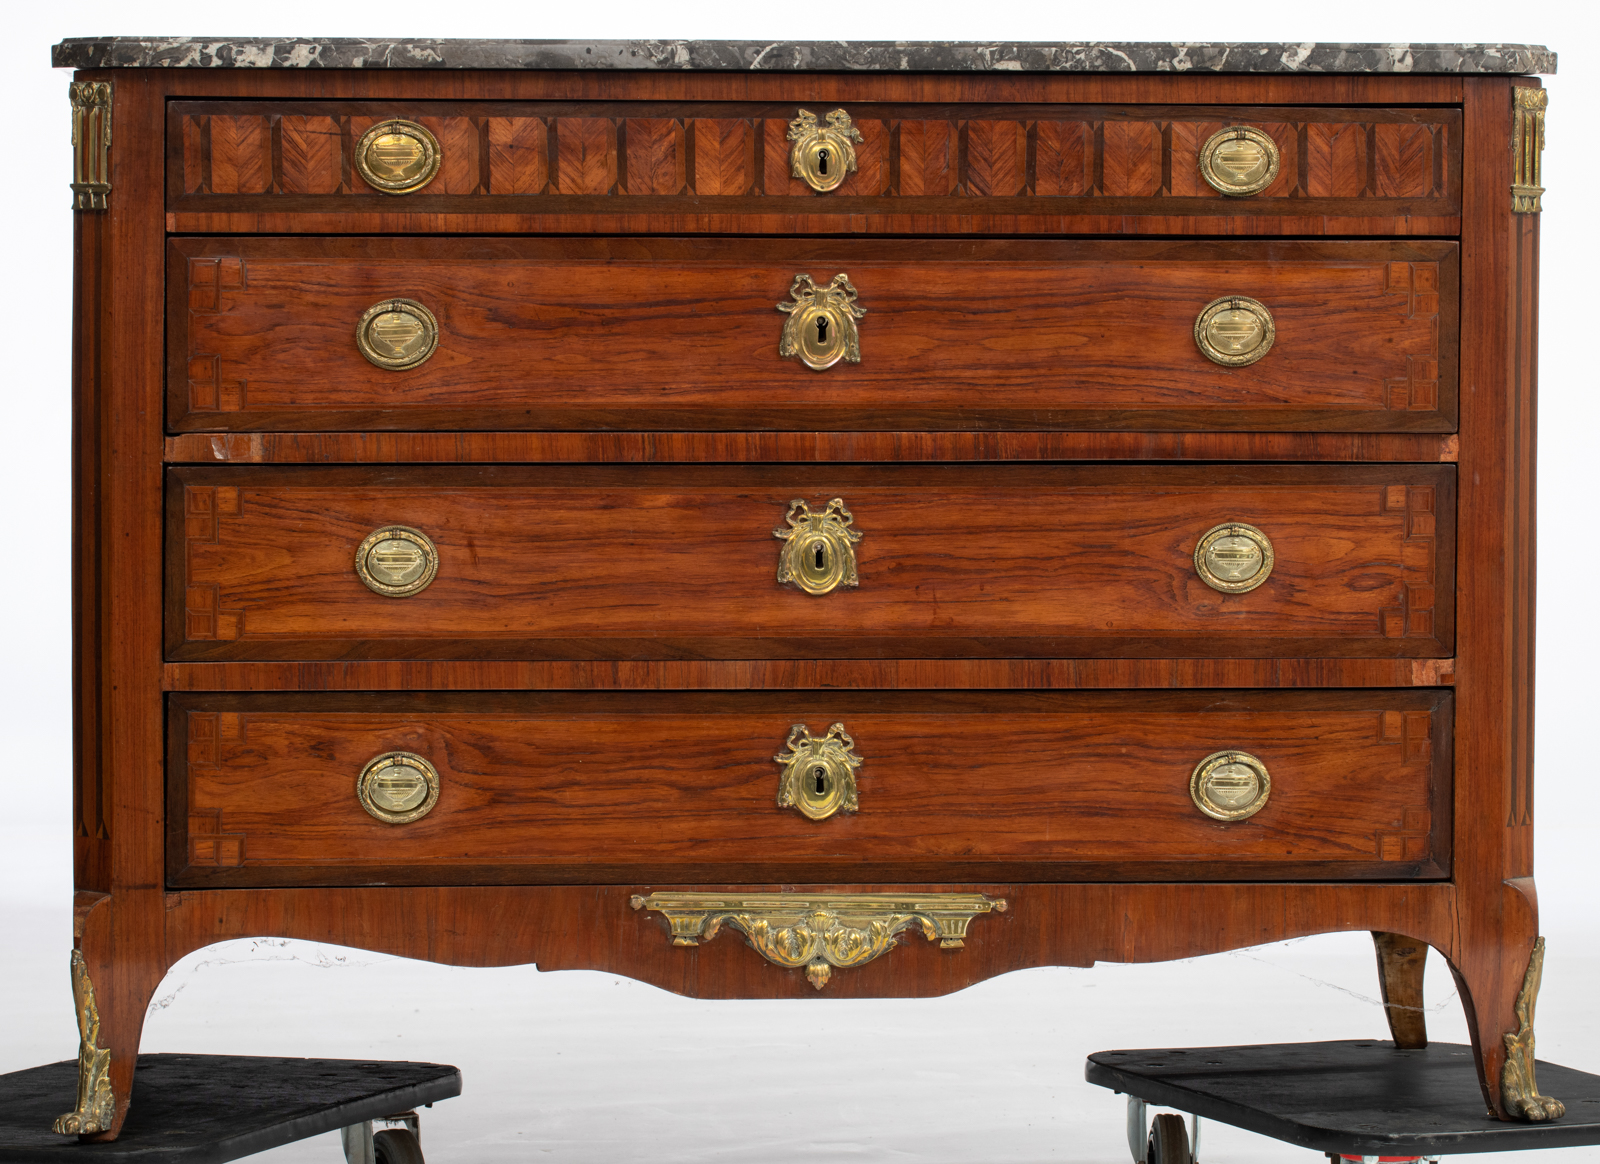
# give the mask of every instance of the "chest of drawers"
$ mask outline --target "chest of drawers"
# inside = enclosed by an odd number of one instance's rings
[[[1295,67],[1209,47],[935,46],[543,45],[71,41],[76,162],[76,994],[83,1037],[79,1101],[57,1130],[111,1139],[125,1116],[145,1006],[168,968],[193,948],[242,935],[312,938],[455,964],[607,969],[701,998],[938,995],[1023,966],[1180,958],[1323,931],[1373,930],[1386,1000],[1415,1007],[1428,946],[1456,972],[1490,1110],[1509,1120],[1559,1116],[1532,1081],[1532,1011],[1543,953],[1531,876],[1532,495],[1539,176],[1548,52],[1414,46],[1404,75],[1388,50],[1315,49]],[[1391,1022],[1401,1046],[1426,1038],[1413,1010]]]

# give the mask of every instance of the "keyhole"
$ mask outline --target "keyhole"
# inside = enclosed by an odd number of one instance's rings
[[[825,176],[828,172],[829,150],[823,149],[818,152],[818,166],[819,174]]]
[[[826,553],[823,545],[819,544],[815,546],[814,553],[815,567],[819,572],[826,568]]]
[[[826,344],[827,338],[828,321],[826,317],[819,316],[816,321],[819,345]]]
[[[826,790],[826,769],[820,766],[813,769],[813,773],[815,784],[815,794],[821,796],[825,794]]]

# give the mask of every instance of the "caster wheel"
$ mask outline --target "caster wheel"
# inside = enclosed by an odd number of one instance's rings
[[[1145,1164],[1192,1164],[1187,1131],[1183,1117],[1177,1114],[1161,1113],[1152,1120]]]
[[[373,1137],[374,1156],[377,1164],[426,1164],[418,1139],[408,1128],[391,1128],[376,1133]]]

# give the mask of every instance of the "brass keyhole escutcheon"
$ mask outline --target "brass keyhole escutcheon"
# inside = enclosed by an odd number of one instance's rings
[[[376,190],[386,194],[401,195],[413,193],[429,184],[438,173],[442,159],[442,152],[437,138],[425,127],[413,121],[393,119],[376,124],[364,134],[354,151],[357,168],[363,179]]]
[[[854,143],[863,140],[861,133],[855,129],[849,116],[843,109],[837,109],[827,114],[823,123],[819,124],[816,115],[802,108],[789,126],[788,139],[794,143],[791,149],[791,169],[793,176],[802,180],[818,193],[826,193],[839,187],[858,166]]]
[[[1195,341],[1205,357],[1222,366],[1235,367],[1250,365],[1265,357],[1275,342],[1275,325],[1272,315],[1265,305],[1254,299],[1242,296],[1226,296],[1209,302],[1197,317],[1194,329]]]
[[[398,825],[411,823],[427,815],[436,806],[440,792],[440,780],[436,769],[423,757],[412,752],[397,751],[382,754],[372,759],[363,767],[357,782],[357,798],[363,809],[380,821]]]
[[[821,596],[841,587],[858,586],[855,546],[863,534],[851,528],[853,517],[840,498],[834,498],[821,511],[813,512],[805,499],[792,500],[785,518],[787,526],[773,531],[785,544],[781,551],[777,577],[778,583],[794,585],[809,594]]]
[[[427,588],[438,574],[438,555],[434,543],[422,532],[409,527],[394,525],[375,530],[364,539],[356,552],[355,569],[362,582],[376,593],[389,597],[409,597]]]
[[[853,752],[853,740],[841,723],[834,723],[822,737],[813,737],[804,723],[793,725],[785,745],[787,751],[774,756],[774,761],[783,766],[777,803],[780,808],[795,808],[811,820],[822,820],[838,812],[856,812],[859,806],[855,772],[864,761]]]
[[[842,361],[859,364],[861,358],[858,321],[867,313],[857,302],[857,291],[845,273],[838,273],[827,287],[818,286],[809,274],[802,273],[795,276],[790,291],[790,301],[777,303],[776,308],[789,316],[780,335],[779,354],[785,358],[797,358],[812,370],[823,371]]]
[[[834,534],[827,530],[808,530],[796,535],[799,543],[795,556],[797,567],[794,580],[802,589],[811,594],[825,594],[838,587],[843,581],[843,555],[835,552],[833,546]]]
[[[415,300],[397,298],[375,304],[364,312],[356,327],[356,342],[361,354],[369,361],[380,368],[399,371],[417,367],[428,360],[437,348],[439,335],[437,319],[429,309]]]
[[[1211,528],[1200,539],[1194,552],[1194,563],[1197,573],[1208,586],[1225,593],[1244,593],[1261,586],[1271,574],[1275,561],[1272,543],[1265,533],[1256,527],[1242,523],[1224,523]]]
[[[1201,812],[1214,819],[1231,822],[1245,819],[1259,812],[1267,803],[1271,790],[1271,781],[1267,768],[1259,758],[1243,751],[1220,751],[1207,756],[1196,765],[1191,776],[1190,789],[1192,799]]]
[[[1210,137],[1199,152],[1199,165],[1202,176],[1218,192],[1231,197],[1247,197],[1258,193],[1270,186],[1277,176],[1280,168],[1280,153],[1274,140],[1267,134],[1253,127],[1233,126],[1220,131]]]

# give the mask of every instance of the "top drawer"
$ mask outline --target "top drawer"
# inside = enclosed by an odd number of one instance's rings
[[[509,231],[1049,233],[1173,232],[1172,216],[1214,218],[1217,233],[1454,233],[1460,209],[1461,113],[1451,108],[1341,108],[838,103],[612,102],[393,102],[177,101],[169,105],[168,210],[209,220],[180,224],[180,230],[417,230],[413,215],[450,215],[424,229]],[[391,120],[410,124],[385,135]]]

